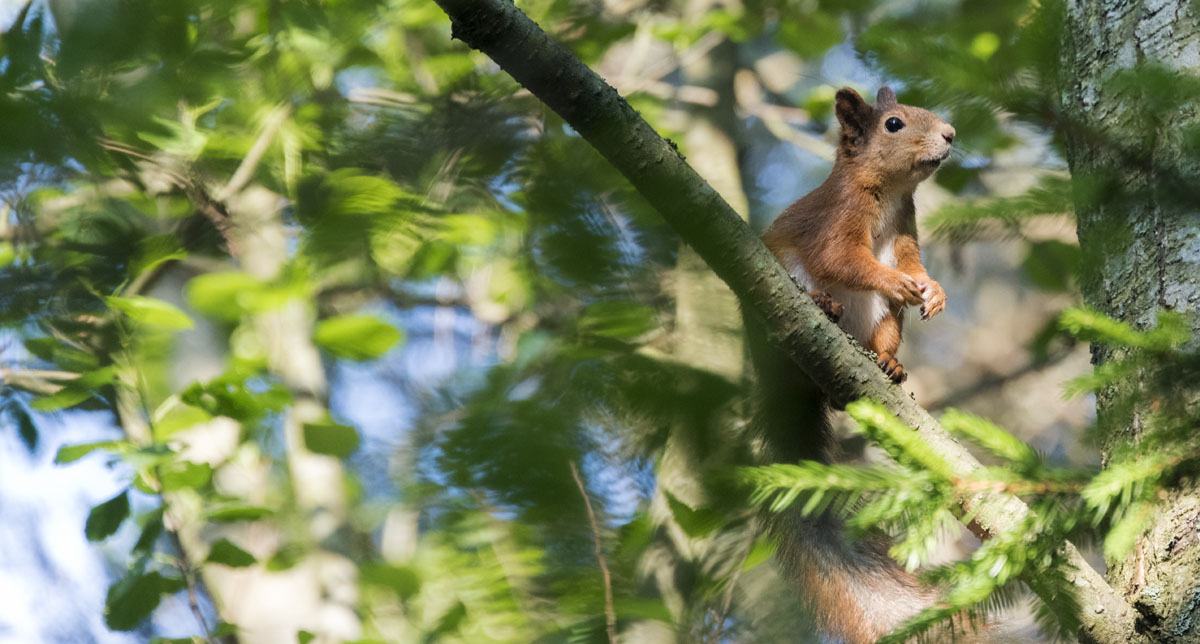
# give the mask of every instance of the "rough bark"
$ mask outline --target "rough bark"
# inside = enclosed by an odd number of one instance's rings
[[[1067,44],[1063,61],[1069,80],[1063,91],[1064,110],[1076,125],[1069,140],[1070,165],[1077,182],[1083,187],[1102,177],[1120,177],[1121,198],[1098,203],[1082,198],[1077,205],[1078,234],[1088,270],[1082,285],[1088,305],[1142,329],[1153,325],[1160,309],[1189,313],[1193,337],[1200,337],[1200,316],[1195,315],[1200,298],[1200,213],[1160,196],[1159,185],[1165,181],[1157,168],[1178,169],[1182,161],[1177,133],[1198,123],[1195,106],[1181,104],[1148,140],[1122,141],[1130,132],[1146,132],[1147,113],[1135,95],[1108,82],[1115,73],[1148,64],[1194,75],[1200,67],[1200,27],[1194,3],[1184,0],[1102,0],[1094,2],[1071,1],[1067,5]],[[1126,560],[1110,562],[1108,580],[1140,613],[1139,627],[1155,642],[1192,642],[1200,640],[1200,541],[1196,525],[1200,517],[1200,488],[1194,482],[1169,492],[1146,533]],[[1115,421],[1125,428],[1104,445],[1106,454],[1118,442],[1137,440],[1141,423],[1138,411],[1125,418],[1113,418],[1112,397],[1103,393],[1097,397],[1097,412],[1104,423]],[[1129,144],[1146,153],[1150,163],[1130,165],[1127,151]],[[1113,357],[1097,346],[1092,355],[1097,364]]]
[[[732,208],[686,164],[675,147],[663,139],[608,85],[566,49],[551,39],[507,0],[437,0],[451,19],[454,37],[483,52],[562,117],[617,168],[680,235],[763,321],[774,344],[794,359],[836,404],[865,397],[882,403],[949,463],[956,476],[966,476],[981,466],[974,457],[942,429],[936,420],[898,387],[889,382],[867,354],[848,343],[847,337],[814,306]],[[1075,581],[1085,608],[1081,616],[1089,639],[1108,642],[1136,640],[1131,609],[1085,561],[1074,546],[1066,544],[1066,555],[1077,571]],[[961,507],[974,518],[970,527],[983,537],[1013,529],[1030,510],[1018,498],[992,494],[960,498]]]

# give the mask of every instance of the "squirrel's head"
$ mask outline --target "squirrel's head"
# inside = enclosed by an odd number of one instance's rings
[[[881,184],[913,186],[931,175],[949,155],[955,132],[953,127],[928,110],[897,103],[895,92],[886,86],[879,89],[873,108],[854,89],[844,88],[836,93],[836,115],[841,127],[838,155],[839,160],[851,161],[863,170],[875,175]]]

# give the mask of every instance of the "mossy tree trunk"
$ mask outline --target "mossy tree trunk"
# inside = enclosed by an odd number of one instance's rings
[[[1064,50],[1063,103],[1068,120],[1070,164],[1077,188],[1078,235],[1084,256],[1083,292],[1087,305],[1140,328],[1152,327],[1160,310],[1175,311],[1188,315],[1194,338],[1200,338],[1200,210],[1182,204],[1171,177],[1196,171],[1182,155],[1180,133],[1200,122],[1194,105],[1176,105],[1160,123],[1130,86],[1112,82],[1113,77],[1143,64],[1187,76],[1200,72],[1200,22],[1191,0],[1104,0],[1089,2],[1074,0],[1067,5],[1067,46]],[[1113,587],[1124,594],[1139,613],[1139,628],[1157,642],[1200,642],[1200,487],[1193,482],[1169,493],[1149,529],[1125,560],[1109,562],[1108,579]],[[1103,447],[1106,456],[1120,443],[1139,440],[1143,419],[1138,409],[1123,413],[1114,404],[1114,391],[1097,397],[1099,422],[1120,427]],[[1114,357],[1109,351],[1097,346],[1092,353],[1097,365]]]

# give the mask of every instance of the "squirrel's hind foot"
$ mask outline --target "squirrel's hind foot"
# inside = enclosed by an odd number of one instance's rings
[[[907,373],[902,365],[890,354],[885,353],[880,355],[877,362],[881,369],[894,383],[899,384],[904,382],[907,378]]]

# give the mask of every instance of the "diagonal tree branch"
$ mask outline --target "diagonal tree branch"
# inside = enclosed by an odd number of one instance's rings
[[[981,466],[978,461],[900,387],[892,385],[873,362],[812,304],[751,230],[719,195],[689,167],[673,144],[661,138],[617,92],[562,45],[554,41],[508,0],[436,0],[452,21],[452,36],[483,52],[565,120],[618,169],[762,320],[772,340],[811,377],[836,404],[843,404],[863,397],[878,401],[909,426],[952,467],[955,475],[966,476]],[[1075,581],[1083,606],[1081,639],[1102,642],[1144,641],[1134,627],[1136,613],[1083,558],[1074,545],[1066,543],[1063,553],[1076,570]],[[976,493],[959,499],[965,515],[972,518],[970,528],[982,537],[1015,529],[1031,510],[1015,496]]]

